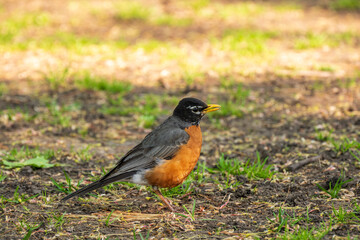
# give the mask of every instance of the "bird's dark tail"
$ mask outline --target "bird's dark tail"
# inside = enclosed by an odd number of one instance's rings
[[[61,201],[65,201],[75,196],[80,196],[91,191],[104,186],[113,182],[119,181],[128,178],[136,173],[138,171],[131,171],[129,172],[123,173],[112,177],[106,178],[104,178],[108,176],[105,176],[101,179],[86,186],[68,195],[62,199],[61,200]]]

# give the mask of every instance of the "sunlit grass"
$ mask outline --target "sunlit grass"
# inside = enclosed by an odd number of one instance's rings
[[[228,19],[242,17],[254,17],[258,16],[266,10],[266,7],[262,4],[258,4],[250,2],[234,2],[230,3],[215,3],[211,4],[211,8],[214,10],[213,13],[214,14],[216,18],[224,19]],[[203,14],[206,14],[205,10]]]
[[[189,26],[193,23],[193,19],[191,18],[176,18],[173,16],[168,14],[164,14],[154,19],[154,24],[162,26],[180,27],[184,27]]]
[[[280,13],[292,11],[297,10],[301,10],[302,8],[302,6],[298,3],[300,2],[293,2],[290,1],[286,2],[281,2],[281,4],[272,5],[268,5],[268,7],[270,7],[274,8],[274,10]]]
[[[358,0],[335,0],[330,2],[330,6],[332,9],[339,10],[360,10],[360,1]]]
[[[116,4],[117,13],[116,16],[119,20],[136,21],[142,21],[147,22],[154,25],[166,26],[179,27],[185,27],[191,25],[193,21],[193,19],[189,17],[178,17],[173,14],[168,14],[162,11],[161,9],[151,5],[152,4],[146,4],[146,2],[133,1],[125,0],[126,1],[121,1]]]
[[[318,33],[308,32],[303,36],[299,37],[295,40],[294,47],[294,48],[299,50],[308,49],[319,48],[327,46],[328,47],[336,47],[340,45],[340,44],[344,44],[352,46],[356,43],[356,39],[360,36],[358,34],[351,32],[331,33]]]
[[[47,49],[51,50],[59,47],[68,49],[76,52],[81,52],[81,48],[82,49],[91,45],[94,45],[99,44],[99,40],[98,40],[93,37],[88,37],[80,36],[70,32],[66,32],[58,31],[56,32],[45,36],[39,39],[38,40],[36,44],[35,42],[35,46],[42,49]]]
[[[226,31],[220,39],[213,39],[212,43],[214,47],[216,47],[229,52],[233,52],[240,56],[259,56],[269,54],[273,52],[267,44],[268,40],[277,36],[277,33],[268,31],[255,30],[249,29],[240,29],[238,30],[230,30]]]
[[[197,12],[202,9],[208,6],[209,6],[210,0],[185,0],[187,1],[183,1],[186,5],[191,7],[193,11]]]
[[[246,163],[242,162],[238,159],[229,159],[224,157],[224,155],[221,156],[218,161],[215,169],[210,169],[211,172],[219,171],[223,174],[238,175],[246,175],[247,178],[252,179],[271,179],[275,173],[273,170],[273,165],[265,165],[267,161],[267,157],[264,159],[261,158],[259,153],[257,151],[256,156],[257,154],[256,160],[252,161],[250,159],[245,162]]]
[[[333,43],[329,41],[329,40],[324,34],[320,34],[308,33],[303,37],[296,40],[294,45],[295,49],[300,49],[298,50],[313,48],[317,48],[322,47],[325,45],[329,45],[329,46],[333,45]]]
[[[132,87],[133,87],[129,82],[123,81],[119,81],[111,79],[107,79],[102,77],[95,76],[88,72],[85,72],[85,73],[75,78],[75,84],[81,88],[98,91],[104,91],[110,93],[117,93],[122,95],[131,91]]]
[[[151,14],[151,11],[150,6],[147,6],[140,2],[135,0],[136,1],[128,0],[124,0],[117,2],[117,17],[122,20],[145,20],[149,18]]]
[[[111,41],[106,41],[98,39],[92,36],[81,36],[71,32],[56,31],[56,32],[41,36],[36,37],[30,36],[26,36],[20,41],[8,41],[1,46],[0,44],[0,49],[8,51],[20,51],[41,49],[49,52],[60,51],[64,50],[69,51],[74,54],[81,55],[87,55],[96,53],[113,52],[113,51],[123,49],[129,45],[128,41],[123,40]]]
[[[20,43],[27,40],[20,37],[23,31],[31,27],[42,27],[48,25],[50,22],[50,16],[45,13],[19,13],[5,20],[0,22],[0,44],[22,44]]]
[[[58,90],[60,86],[61,87],[65,86],[66,82],[68,81],[70,76],[69,67],[66,67],[62,69],[56,69],[56,71],[49,71],[45,76],[45,80],[51,90]]]
[[[327,65],[320,65],[315,68],[318,70],[324,72],[335,72],[335,68],[333,66]]]
[[[199,63],[190,59],[182,59],[178,61],[179,63],[181,75],[182,83],[183,81],[184,85],[189,86],[195,83],[196,82],[201,82],[205,79],[205,75],[201,65],[201,63]]]

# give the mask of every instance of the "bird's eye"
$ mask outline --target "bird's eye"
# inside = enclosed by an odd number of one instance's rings
[[[196,114],[200,114],[201,112],[199,108],[200,107],[194,106],[190,108],[192,112]]]
[[[197,114],[201,114],[201,110],[202,110],[201,106],[191,106],[186,108],[190,109],[192,112],[192,113]]]

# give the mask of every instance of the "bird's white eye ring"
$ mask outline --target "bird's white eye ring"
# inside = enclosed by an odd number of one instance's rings
[[[202,106],[189,106],[186,108],[193,110],[195,109],[196,110],[203,108]]]
[[[201,109],[203,109],[203,107],[201,106],[188,106],[187,109],[189,109],[194,113],[200,115],[201,113]]]

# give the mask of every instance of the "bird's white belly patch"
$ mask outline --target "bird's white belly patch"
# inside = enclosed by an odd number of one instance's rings
[[[133,175],[132,180],[132,182],[140,185],[148,185],[147,181],[144,178],[145,172],[147,171],[141,171]]]

